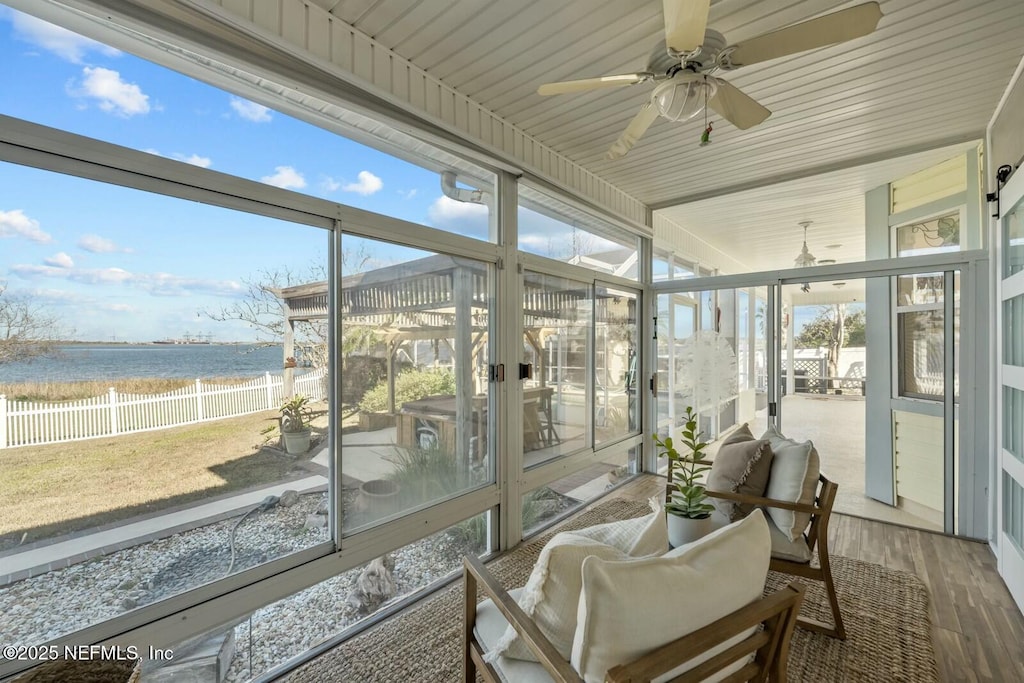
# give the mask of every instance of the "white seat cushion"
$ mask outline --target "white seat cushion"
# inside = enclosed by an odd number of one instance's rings
[[[667,529],[664,512],[659,500],[651,498],[651,505],[656,510],[649,515],[556,534],[542,550],[524,589],[517,601],[567,662],[570,656],[581,588],[581,567],[585,558],[594,555],[611,560],[621,560],[636,556],[659,555],[668,549]],[[496,645],[492,655],[531,661],[538,660],[510,626],[504,636]]]
[[[537,662],[499,656],[491,661],[504,683],[552,683],[552,679],[544,667]],[[509,624],[492,600],[488,599],[478,605],[475,635],[487,652],[491,651],[503,636]],[[519,588],[508,591],[511,597],[518,601],[523,589]]]
[[[608,669],[632,661],[661,646],[701,628],[760,598],[763,593],[771,549],[769,525],[761,511],[755,509],[748,517],[716,531],[695,542],[677,548],[660,557],[619,561],[588,557],[582,564],[582,585],[571,662],[587,683],[601,683]],[[670,680],[746,637],[742,633],[718,647],[703,653],[654,681]],[[709,680],[719,680],[745,664],[741,660]]]
[[[810,562],[812,554],[802,533],[796,540],[792,540],[776,527],[771,518],[767,517],[768,526],[771,540],[771,554],[772,558],[787,560],[804,563]],[[730,521],[726,515],[717,509],[712,515],[714,528],[719,529],[729,525]]]

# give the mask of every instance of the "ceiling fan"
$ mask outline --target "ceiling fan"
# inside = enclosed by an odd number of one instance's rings
[[[653,82],[657,83],[649,98],[606,154],[610,160],[626,154],[659,116],[674,121],[687,120],[709,107],[738,128],[747,129],[764,121],[772,113],[727,81],[712,74],[862,37],[874,31],[882,15],[878,2],[869,2],[761,35],[735,45],[727,45],[723,36],[713,29],[706,28],[711,0],[663,0],[665,27],[664,48],[660,43],[649,59],[647,70],[634,73],[544,84],[538,88],[538,94],[546,96]],[[701,144],[707,143],[708,128]]]

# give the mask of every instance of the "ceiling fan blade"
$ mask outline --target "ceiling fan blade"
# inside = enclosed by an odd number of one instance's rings
[[[875,30],[882,15],[878,2],[869,2],[854,7],[800,23],[750,39],[734,46],[728,57],[731,66],[735,68],[846,41],[867,35]]]
[[[663,12],[665,24],[666,42],[668,49],[681,54],[691,52],[703,44],[710,6],[710,0],[663,0]]]
[[[718,86],[716,95],[707,103],[712,109],[739,129],[744,130],[759,124],[771,115],[771,111],[766,108],[727,81],[718,78],[717,82]]]
[[[659,116],[658,110],[651,101],[647,101],[641,108],[628,125],[619,138],[611,147],[605,156],[609,159],[616,159],[625,155],[634,145]]]
[[[637,84],[653,78],[655,74],[648,72],[637,72],[639,73],[606,76],[595,78],[577,80],[542,84],[537,90],[538,94],[543,96],[572,93],[595,89],[617,87]]]

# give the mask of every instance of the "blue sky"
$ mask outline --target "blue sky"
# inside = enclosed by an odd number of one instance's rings
[[[82,340],[144,341],[202,334],[219,341],[249,341],[255,335],[243,325],[211,321],[199,312],[219,309],[244,296],[245,282],[263,271],[285,269],[301,274],[326,261],[327,233],[318,229],[0,162],[0,276],[10,295],[26,297],[61,319],[65,337]],[[200,82],[0,5],[0,113],[195,165],[481,239],[487,236],[487,207],[454,201],[441,194],[439,175]],[[564,259],[572,226],[521,208],[520,249]],[[379,242],[366,244],[370,267],[406,261],[425,254]],[[590,254],[616,246],[594,235],[584,239]],[[347,238],[350,248],[359,249],[356,238]]]
[[[266,269],[287,268],[300,273],[326,261],[327,234],[320,230],[0,162],[0,280],[6,281],[10,294],[26,296],[60,316],[72,337],[85,340],[147,340],[203,333],[225,341],[252,337],[247,328],[201,319],[196,312],[227,304],[244,290],[244,280]],[[0,6],[0,113],[227,173],[424,224],[483,237],[487,223],[486,207],[460,204],[442,196],[436,174],[15,11]],[[388,263],[409,259],[409,251],[375,243],[370,251],[377,262]]]

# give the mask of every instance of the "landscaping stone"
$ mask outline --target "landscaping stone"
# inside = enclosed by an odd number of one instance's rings
[[[305,529],[312,529],[326,527],[327,523],[327,517],[317,514],[312,514],[306,516]]]
[[[282,493],[278,504],[282,507],[290,507],[296,504],[299,500],[299,495],[297,491],[289,489]]]

